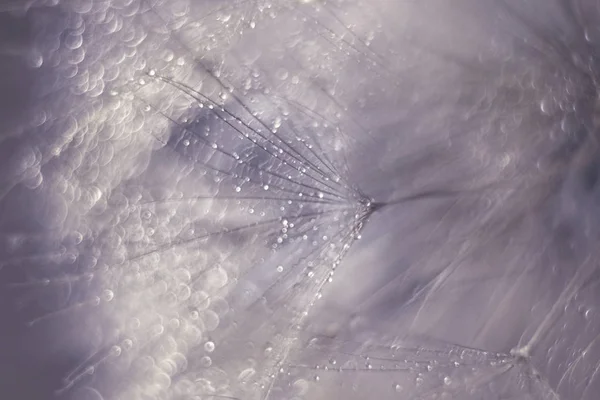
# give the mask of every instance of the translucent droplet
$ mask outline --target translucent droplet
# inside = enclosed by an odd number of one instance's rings
[[[75,244],[80,244],[83,240],[83,236],[80,232],[76,231],[74,232],[73,233],[73,240]]]
[[[111,301],[114,297],[114,292],[111,290],[107,289],[102,292],[102,300],[106,301],[107,302]]]
[[[445,376],[447,377],[444,377],[444,384],[446,385],[450,385],[452,382],[451,378],[449,376]]]
[[[204,347],[205,351],[209,352],[213,352],[214,351],[216,346],[215,346],[214,342],[210,341],[209,341],[205,343]]]
[[[543,99],[540,103],[540,110],[545,114],[550,114],[550,103],[548,99]]]
[[[132,348],[133,346],[133,341],[130,339],[124,339],[122,343],[122,347],[124,350],[128,350]]]
[[[577,128],[579,124],[579,122],[576,117],[572,114],[568,114],[563,117],[563,118],[561,122],[561,129],[566,133],[573,133]]]
[[[211,366],[212,364],[212,360],[209,356],[205,356],[200,359],[200,363],[203,367],[207,368]]]
[[[132,318],[128,325],[129,325],[129,328],[133,330],[139,329],[141,325],[141,321],[137,318]]]
[[[27,60],[28,65],[32,68],[40,68],[42,65],[44,60],[42,55],[39,51],[35,51],[28,55],[29,56]]]
[[[256,372],[254,368],[246,368],[248,369],[244,369],[238,376],[238,380],[243,383],[245,383],[249,381],[255,374]]]
[[[214,311],[210,310],[206,310],[202,315],[202,319],[204,323],[205,327],[207,331],[214,331],[218,327],[220,323],[220,319],[219,317]]]
[[[420,375],[418,375],[415,379],[415,383],[418,387],[422,385],[424,380],[422,376]]]
[[[157,324],[152,327],[152,334],[155,335],[162,335],[164,332],[164,326],[161,324]]]
[[[287,70],[283,69],[279,69],[276,74],[278,79],[282,80],[286,80],[288,78],[289,74]]]
[[[111,347],[111,355],[115,357],[117,357],[121,355],[122,351],[121,347],[116,345]]]
[[[163,59],[167,62],[171,62],[174,58],[174,52],[168,49],[164,51],[163,55]]]

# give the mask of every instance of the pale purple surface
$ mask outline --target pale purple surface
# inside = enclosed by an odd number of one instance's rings
[[[0,336],[0,398],[97,400],[178,399],[598,399],[600,391],[600,320],[598,306],[598,136],[597,75],[600,70],[600,7],[593,1],[384,1],[285,1],[36,0],[0,7]],[[389,204],[371,213],[368,199]]]

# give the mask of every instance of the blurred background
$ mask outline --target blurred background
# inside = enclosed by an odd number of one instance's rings
[[[33,0],[0,4],[0,396],[7,399],[391,399],[596,399],[600,388],[597,242],[598,236],[598,63],[600,6],[593,0],[514,1],[461,1],[260,0]]]

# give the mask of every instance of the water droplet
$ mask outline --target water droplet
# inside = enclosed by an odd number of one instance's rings
[[[102,292],[102,300],[106,301],[107,302],[111,301],[114,297],[114,292],[108,289],[107,289]]]
[[[285,80],[288,78],[289,74],[287,70],[282,68],[276,72],[276,75],[279,80]]]
[[[115,357],[117,357],[121,355],[122,351],[121,347],[116,345],[111,347],[111,355]]]
[[[37,51],[33,51],[29,56],[27,60],[28,64],[31,68],[40,68],[42,65],[44,60],[42,54]]]
[[[283,266],[280,265],[276,268],[277,272],[282,272],[283,270]]]
[[[449,376],[445,376],[447,377],[444,377],[444,384],[446,385],[450,385],[452,382],[451,378]]]
[[[124,350],[128,350],[132,348],[133,344],[133,341],[130,339],[124,339],[122,343],[122,347]]]
[[[164,326],[161,324],[156,324],[151,328],[152,334],[158,336],[158,335],[162,335],[164,332]]]
[[[403,389],[403,387],[399,384],[394,384],[393,389],[397,392],[401,392]]]
[[[209,341],[205,343],[204,347],[205,351],[209,352],[213,352],[214,351],[216,346],[215,346],[214,342],[210,341]]]
[[[550,103],[548,99],[543,99],[540,103],[540,110],[545,114],[550,114]]]
[[[212,360],[209,356],[205,356],[200,359],[200,363],[203,367],[207,368],[211,366],[212,364]]]
[[[256,372],[254,368],[246,368],[248,369],[244,369],[238,376],[238,380],[243,383],[247,383],[255,374]]]
[[[415,383],[418,387],[422,385],[424,380],[422,376],[422,375],[419,374],[415,379]]]
[[[309,384],[307,380],[303,379],[299,379],[294,382],[292,386],[294,390],[294,393],[298,395],[298,396],[302,396],[308,392],[309,388]]]
[[[568,113],[570,114],[565,115],[561,122],[561,129],[566,133],[572,133],[576,130],[579,125],[579,122],[573,113]]]

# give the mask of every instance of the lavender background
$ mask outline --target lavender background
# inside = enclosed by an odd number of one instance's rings
[[[6,6],[0,16],[0,129],[0,282],[0,396],[11,399],[298,399],[363,398],[556,399],[595,399],[600,389],[597,244],[598,201],[597,84],[600,7],[593,1],[462,1],[455,2],[319,1],[38,1]],[[348,241],[338,223],[354,218],[337,211],[307,219],[286,199],[307,184],[328,189],[305,175],[287,180],[273,176],[293,172],[216,116],[163,77],[198,91],[237,116],[256,127],[249,108],[287,140],[308,136],[352,184],[377,201],[386,202],[425,192],[443,193],[387,206],[368,216],[357,241]],[[281,229],[263,225],[197,239],[204,234],[286,216],[309,227],[306,238],[271,252]],[[338,252],[311,254],[311,241],[351,246],[319,300],[310,307]],[[243,171],[254,180],[236,192],[237,178],[205,169],[199,159],[225,171]],[[195,128],[219,149],[242,155],[242,167],[189,134]],[[352,213],[364,211],[351,194],[343,193]],[[331,204],[305,203],[311,213],[330,209]],[[530,343],[530,359],[509,354]],[[299,144],[300,154],[322,166],[308,149]],[[292,273],[278,282],[277,266]],[[269,198],[234,201],[242,195]]]

